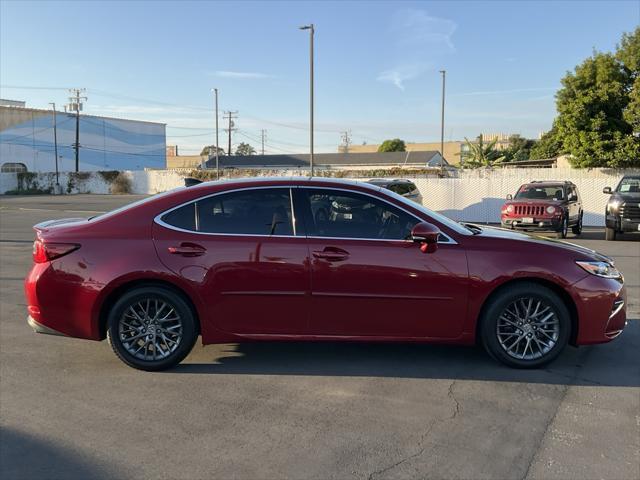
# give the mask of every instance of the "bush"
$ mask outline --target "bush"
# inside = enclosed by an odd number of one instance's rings
[[[117,176],[116,175],[111,184],[111,194],[130,194],[132,191],[132,186],[131,179],[127,175],[120,171]]]

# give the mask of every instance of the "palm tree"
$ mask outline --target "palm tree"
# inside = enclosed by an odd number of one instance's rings
[[[481,167],[490,168],[495,164],[501,163],[506,159],[495,147],[497,142],[497,138],[486,144],[484,143],[482,133],[477,138],[477,142],[471,142],[465,136],[465,140],[468,150],[461,159],[464,167],[469,168],[477,168]]]

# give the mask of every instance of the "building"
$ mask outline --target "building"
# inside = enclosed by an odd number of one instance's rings
[[[322,153],[314,154],[314,168],[325,169],[360,170],[400,168],[415,169],[446,167],[450,166],[437,151],[422,151],[420,152],[390,152],[380,153],[376,152],[364,153]],[[277,155],[219,156],[219,163],[221,168],[281,169],[309,169],[309,154],[278,154]],[[206,168],[215,168],[215,159],[211,159],[206,162]]]
[[[109,170],[141,170],[145,168],[165,168],[166,124],[89,115],[81,115],[79,123],[79,170],[84,171]],[[0,171],[17,171],[48,172],[55,171],[54,115],[52,110],[33,109],[22,106],[0,106]],[[75,171],[76,117],[74,113],[55,112],[58,153],[58,167],[60,171]]]
[[[443,145],[443,155],[446,161],[450,164],[459,164],[469,150],[469,147],[464,140],[446,141]],[[509,138],[515,134],[493,133],[482,133],[484,143],[488,143],[496,139],[496,150],[503,150],[509,146]],[[421,151],[441,151],[441,142],[427,142],[425,143],[406,143],[406,151],[410,152]],[[377,152],[380,144],[366,144],[364,145],[349,145],[348,149],[348,153],[364,153]],[[338,152],[342,153],[346,153],[346,147],[342,145],[338,147]],[[477,141],[477,137],[469,140],[473,142]]]
[[[460,161],[460,156],[465,142],[455,141],[450,141],[448,142],[444,142],[444,157],[449,164],[458,164]],[[440,142],[429,142],[425,143],[406,143],[406,152],[420,152],[433,151],[440,152],[441,146]],[[367,144],[363,145],[350,145],[348,148],[348,153],[372,153],[377,152],[380,145],[378,144]],[[341,146],[337,148],[339,153],[345,153],[345,146]]]

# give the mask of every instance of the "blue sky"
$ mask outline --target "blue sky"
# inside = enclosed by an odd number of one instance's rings
[[[267,151],[272,153],[308,151],[308,33],[296,28],[312,21],[316,26],[316,151],[336,151],[342,130],[351,130],[354,144],[377,142],[395,136],[410,141],[438,141],[440,128],[440,69],[447,69],[446,139],[458,139],[484,132],[520,133],[533,138],[550,127],[555,111],[553,95],[565,73],[596,50],[612,51],[624,31],[632,31],[640,22],[640,1],[500,2],[396,2],[374,1],[338,2],[54,2],[0,1],[0,97],[25,100],[29,106],[46,108],[49,101],[64,105],[68,87],[87,88],[86,113],[167,122],[168,144],[177,143],[185,154],[196,151],[213,140],[212,86],[220,90],[220,110],[239,110],[235,143],[245,140],[257,147],[261,129],[267,129]]]

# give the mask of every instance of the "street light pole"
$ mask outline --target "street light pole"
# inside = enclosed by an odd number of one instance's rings
[[[444,168],[444,123],[445,101],[445,91],[446,71],[444,70],[439,71],[442,75],[442,95],[441,118],[441,140],[440,144],[441,148],[441,158],[442,156],[441,165],[441,170],[445,169]]]
[[[54,142],[54,147],[55,165],[56,183],[56,187],[59,187],[59,179],[58,156],[57,133],[56,109],[55,103],[51,102],[50,105],[52,105],[53,111],[53,120]]]
[[[216,169],[216,177],[217,181],[220,177],[219,166],[219,128],[218,121],[219,123],[218,104],[218,90],[219,89],[215,88],[211,90],[215,93],[215,133],[216,141],[215,145],[216,151],[215,149]]]
[[[298,27],[302,30],[309,30],[310,34],[310,173],[312,177],[314,174],[314,38],[315,28],[313,23],[305,26]]]

